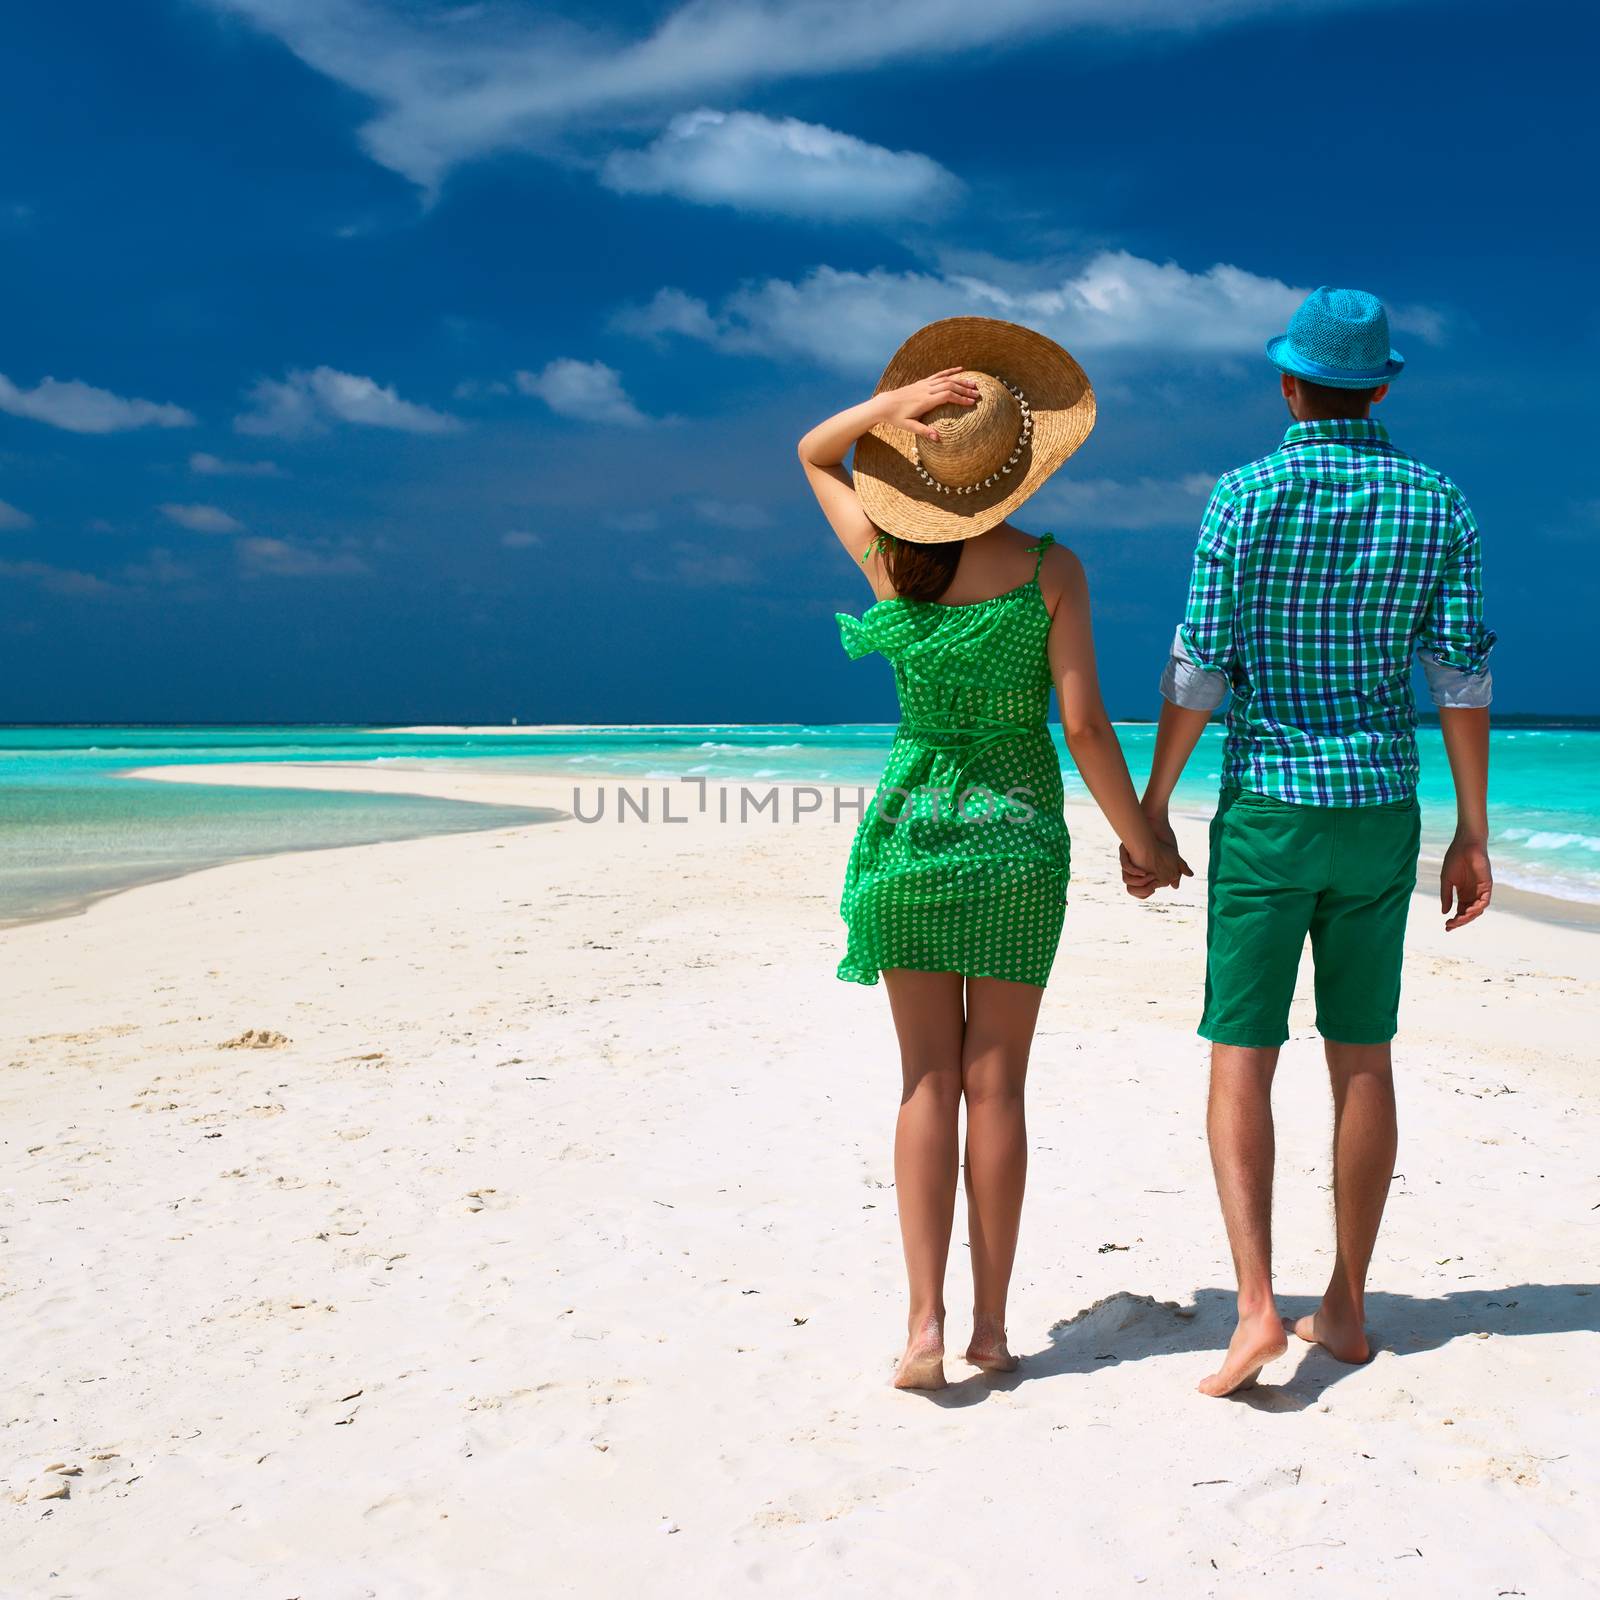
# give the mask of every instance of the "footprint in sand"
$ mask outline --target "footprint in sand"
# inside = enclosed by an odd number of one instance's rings
[[[1082,1339],[1092,1342],[1096,1338],[1118,1334],[1140,1324],[1155,1329],[1165,1324],[1169,1331],[1176,1333],[1195,1316],[1195,1308],[1157,1300],[1150,1296],[1120,1291],[1101,1299],[1071,1317],[1057,1322],[1049,1331],[1052,1341],[1058,1343]]]
[[[85,1465],[74,1461],[57,1461],[45,1466],[30,1485],[11,1494],[13,1503],[67,1500],[95,1494],[107,1488],[121,1488],[137,1480],[138,1475],[121,1451],[102,1449],[87,1454]]]
[[[544,1384],[539,1386],[514,1389],[499,1395],[471,1396],[465,1403],[467,1411],[496,1411],[531,1399],[544,1389],[553,1385]]]
[[[887,1497],[911,1488],[916,1477],[909,1469],[891,1468],[860,1477],[844,1484],[800,1492],[781,1502],[769,1504],[750,1519],[756,1527],[773,1528],[837,1520],[858,1510],[875,1506]]]

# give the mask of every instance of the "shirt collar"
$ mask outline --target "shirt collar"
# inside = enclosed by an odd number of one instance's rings
[[[1340,442],[1354,445],[1367,444],[1388,445],[1390,441],[1387,431],[1382,423],[1372,419],[1328,419],[1295,422],[1286,432],[1283,443],[1286,447],[1300,444],[1320,442]]]

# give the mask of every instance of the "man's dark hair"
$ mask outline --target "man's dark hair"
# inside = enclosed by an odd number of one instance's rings
[[[1318,384],[1297,376],[1296,381],[1305,409],[1316,418],[1358,420],[1368,416],[1377,386],[1363,389],[1340,388]]]

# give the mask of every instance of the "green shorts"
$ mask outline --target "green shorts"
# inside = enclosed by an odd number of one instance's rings
[[[1415,798],[1388,804],[1342,807],[1291,804],[1247,791],[1226,790],[1211,825],[1205,1010],[1198,1032],[1212,1042],[1258,1048],[1276,1047],[1288,1039],[1288,1013],[1306,936],[1310,933],[1315,967],[1316,1025],[1323,1038],[1356,1045],[1388,1042],[1396,1032],[1405,924],[1417,870],[1421,814]]]

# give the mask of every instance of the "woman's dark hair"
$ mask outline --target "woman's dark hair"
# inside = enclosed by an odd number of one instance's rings
[[[882,532],[877,542],[883,565],[897,597],[926,601],[939,599],[953,580],[961,555],[961,540],[929,544],[903,540]]]

